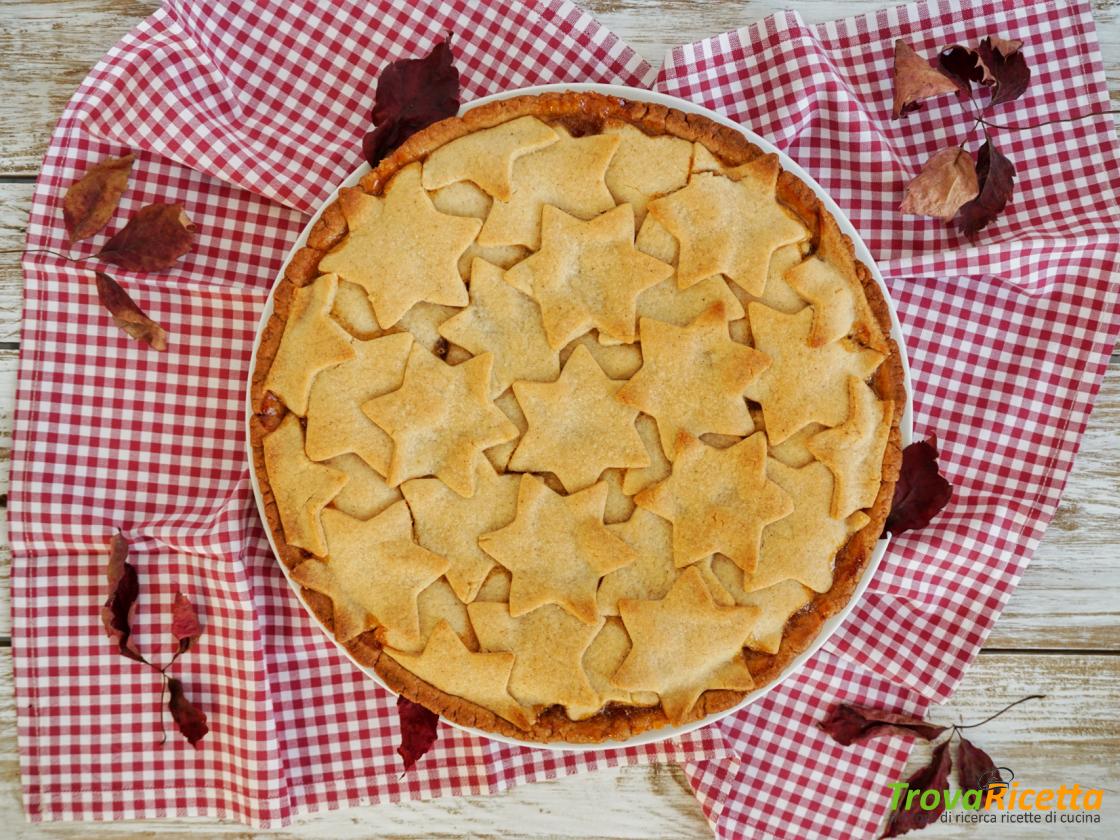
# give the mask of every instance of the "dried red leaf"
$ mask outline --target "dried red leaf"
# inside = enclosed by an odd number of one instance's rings
[[[416,132],[442,119],[455,115],[459,107],[459,73],[455,67],[449,42],[445,40],[437,43],[425,58],[394,61],[380,73],[371,119],[375,129],[363,137],[363,155],[373,167]]]
[[[891,510],[887,518],[884,530],[896,535],[925,527],[948,503],[952,496],[952,486],[939,472],[937,462],[938,455],[935,436],[926,441],[912,443],[904,449],[900,473],[895,489]]]
[[[985,791],[989,785],[1002,781],[999,770],[989,755],[984,751],[962,737],[958,746],[957,761],[957,770],[959,786],[963,791],[974,790]]]
[[[171,267],[179,258],[190,250],[193,244],[195,227],[179,204],[157,204],[149,204],[136,212],[123,228],[110,239],[98,255],[103,260],[118,265],[127,270],[141,272],[157,272]]]
[[[1011,162],[994,148],[988,139],[979,151],[977,160],[978,196],[962,205],[954,219],[957,229],[972,242],[976,242],[978,232],[992,222],[1003,211],[1013,192],[1015,171]]]
[[[939,53],[938,60],[939,69],[958,85],[959,89],[958,93],[963,98],[971,94],[971,83],[982,83],[985,77],[985,72],[975,51],[961,45],[955,45],[944,49]]]
[[[907,185],[900,209],[903,213],[931,216],[950,221],[964,203],[975,198],[979,193],[977,174],[972,157],[960,147],[953,147],[939,151],[927,161],[918,175]]]
[[[853,704],[839,704],[817,725],[834,740],[845,746],[862,744],[874,738],[895,735],[912,736],[932,741],[948,728],[932,724],[922,718]]]
[[[195,610],[189,599],[180,592],[177,592],[172,607],[172,634],[179,643],[179,653],[186,652],[194,641],[200,636],[202,629]]]
[[[146,660],[140,654],[131,635],[131,624],[134,616],[138,594],[138,578],[135,568],[126,560],[130,544],[119,532],[111,539],[107,574],[110,594],[102,608],[102,620],[109,637],[116,640],[120,654],[146,664]]]
[[[1018,49],[1022,42],[989,37],[982,40],[976,50],[979,62],[985,70],[985,79],[995,84],[989,106],[994,106],[1020,98],[1029,83],[1030,71],[1024,56]]]
[[[143,341],[159,352],[167,348],[166,331],[144,313],[116,281],[110,276],[102,272],[96,272],[96,284],[100,302],[111,314],[115,324],[133,338]]]
[[[892,814],[883,837],[886,838],[899,836],[913,830],[921,829],[935,822],[945,809],[943,793],[936,806],[928,810],[922,809],[919,805],[919,797],[915,797],[910,808],[903,807],[905,800]],[[908,790],[928,790],[945,791],[948,786],[948,779],[952,764],[948,740],[934,749],[930,764],[918,770],[907,779]]]
[[[197,747],[197,743],[209,732],[206,716],[185,697],[181,681],[175,678],[168,678],[168,687],[170,698],[168,707],[179,730],[191,745]]]
[[[423,755],[429,751],[437,739],[439,717],[428,709],[399,695],[397,705],[400,724],[401,741],[397,751],[404,763],[405,772],[409,771]]]
[[[894,101],[893,114],[895,118],[917,109],[919,101],[942,94],[958,90],[958,85],[951,79],[930,65],[928,61],[917,54],[906,41],[899,39],[895,43],[894,82]]]
[[[105,227],[115,212],[126,188],[135,155],[130,153],[122,157],[105,160],[90,169],[68,188],[63,198],[63,218],[70,242],[76,242],[89,238]]]

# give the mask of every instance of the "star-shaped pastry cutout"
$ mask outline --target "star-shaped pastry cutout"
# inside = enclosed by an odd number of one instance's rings
[[[408,653],[420,653],[426,645],[437,625],[444,621],[450,626],[468,649],[477,651],[479,647],[477,638],[470,623],[465,604],[456,595],[445,578],[441,577],[423,590],[417,598],[420,627],[419,637],[404,635],[389,628],[378,634],[378,641],[385,647],[391,647]]]
[[[819,347],[847,336],[852,331],[856,318],[856,298],[851,288],[835,267],[812,255],[786,273],[785,278],[791,287],[812,306],[815,315],[808,339],[812,346]]]
[[[619,602],[620,615],[633,644],[631,651],[611,680],[614,685],[632,691],[653,691],[659,694],[666,714],[672,724],[683,723],[703,691],[713,689],[749,690],[755,684],[743,659],[741,649],[759,615],[758,608],[717,605],[704,582],[699,569],[688,568],[677,580],[664,599],[651,601],[625,599]]]
[[[759,591],[745,592],[741,584],[743,572],[726,557],[716,556],[711,563],[713,573],[732,604],[755,608],[760,611],[749,635],[744,641],[746,647],[768,653],[778,653],[787,621],[813,598],[813,591],[795,580],[785,580]]]
[[[308,459],[305,453],[302,429],[298,417],[290,412],[275,430],[263,439],[263,449],[265,468],[287,542],[304,549],[317,556],[325,556],[327,548],[320,519],[322,510],[346,485],[348,478],[344,473]]]
[[[686,326],[717,302],[723,304],[727,319],[733,321],[745,317],[744,308],[730,286],[721,276],[710,277],[685,289],[678,288],[675,272],[666,279],[644,291],[638,296],[636,310],[638,318],[649,318],[678,326]],[[671,265],[677,261],[678,246],[676,240],[654,218],[647,216],[640,229],[634,245],[637,249]],[[598,339],[604,344],[617,343],[605,334]]]
[[[665,596],[681,573],[674,561],[673,540],[673,526],[666,519],[639,507],[626,522],[607,527],[638,553],[635,562],[607,574],[601,581],[597,595],[599,610],[604,615],[618,615],[618,601],[623,599],[646,600],[657,600]],[[714,594],[723,595],[718,581],[712,576],[707,559],[694,564]],[[721,603],[728,599],[716,597]]]
[[[505,276],[507,282],[536,299],[540,306],[545,330],[550,345],[557,350],[592,327],[620,342],[629,343],[636,338],[636,301],[640,292],[671,276],[672,266],[638,251],[634,246],[633,209],[628,205],[622,205],[589,221],[583,221],[551,206],[544,207],[540,250],[508,270]]]
[[[640,319],[646,318],[680,327],[687,326],[716,305],[722,307],[724,323],[742,318],[745,314],[742,305],[721,276],[708,278],[684,290],[678,288],[674,280],[670,277],[641,293],[637,300],[637,314]]]
[[[498,475],[484,457],[476,466],[476,493],[467,499],[452,491],[439,479],[416,479],[404,482],[401,488],[414,516],[417,539],[421,545],[447,558],[450,563],[446,576],[459,599],[465,603],[473,601],[495,562],[478,545],[479,535],[507,526],[516,516],[520,477],[515,475]]]
[[[848,415],[848,375],[863,380],[870,376],[883,360],[883,355],[845,340],[816,347],[810,345],[808,337],[814,320],[813,308],[808,307],[793,315],[786,315],[761,304],[751,303],[747,309],[756,348],[772,360],[772,365],[747,387],[746,396],[761,404],[768,437],[773,444],[779,444],[808,423],[815,422],[831,427],[844,422]]]
[[[615,342],[607,343],[604,337],[593,330],[580,336],[560,351],[561,364],[566,364],[577,347],[584,346],[602,370],[611,380],[629,380],[642,366],[642,352],[638,343],[626,344]]]
[[[613,685],[610,681],[611,676],[616,672],[632,648],[630,639],[620,619],[616,617],[609,617],[604,622],[599,632],[584,654],[582,666],[589,683],[598,696],[596,703],[585,707],[573,705],[567,707],[568,716],[574,720],[580,720],[591,716],[611,702],[636,706],[653,706],[659,703],[658,694],[651,692],[631,692]]]
[[[313,460],[322,461],[347,452],[354,453],[383,475],[387,474],[392,446],[391,439],[362,412],[361,405],[371,399],[400,387],[405,363],[412,344],[412,336],[407,333],[398,333],[366,341],[353,341],[355,356],[351,359],[321,372],[313,382],[308,405],[306,431],[306,452]]]
[[[552,381],[558,376],[560,368],[558,351],[550,346],[545,335],[540,308],[534,300],[503,280],[503,270],[481,259],[475,259],[471,267],[470,305],[438,327],[440,335],[476,355],[486,352],[494,353],[493,394],[497,396],[503,392],[517,379]]]
[[[799,430],[779,444],[770,443],[769,453],[771,457],[790,467],[797,468],[803,467],[815,459],[807,446],[809,439],[826,427],[818,423],[810,423]],[[752,417],[755,421],[756,429],[765,431],[765,426],[760,409],[752,410]]]
[[[800,469],[794,469],[772,458],[767,463],[767,476],[793,499],[793,511],[787,516],[766,526],[763,531],[758,563],[753,573],[741,575],[743,588],[748,591],[760,590],[789,579],[795,580],[817,592],[827,592],[833,584],[833,570],[836,553],[848,541],[849,537],[869,522],[865,515],[857,513],[845,518],[833,518],[830,513],[834,482],[829,469],[817,460]]]
[[[621,402],[617,396],[624,383],[608,378],[585,346],[577,346],[556,382],[546,383],[522,381],[513,383],[513,391],[528,421],[528,429],[510,458],[509,469],[518,471],[554,472],[568,492],[584,489],[595,483],[606,468],[614,467],[642,467],[650,465],[649,457],[634,425],[638,411]]]
[[[508,687],[515,656],[509,652],[471,652],[445,621],[435,627],[422,653],[418,655],[386,647],[383,652],[406,669],[437,689],[487,709],[524,730],[529,728],[535,718],[509,694]]]
[[[710,447],[686,434],[680,435],[670,477],[658,484],[644,490],[635,497],[635,503],[673,522],[674,554],[676,565],[684,567],[717,552],[727,555],[746,571],[753,572],[757,562],[762,531],[765,526],[788,515],[794,507],[789,495],[766,477],[767,442],[765,434],[757,433],[726,449]]]
[[[781,247],[774,252],[770,262],[764,294],[754,299],[740,291],[741,297],[747,302],[757,301],[779,311],[789,314],[793,314],[805,308],[807,301],[793,289],[788,280],[790,270],[803,262],[801,245],[794,244]]]
[[[446,571],[449,561],[417,545],[412,538],[412,521],[406,503],[401,500],[371,520],[363,522],[333,509],[323,510],[322,521],[328,547],[327,561],[307,560],[291,572],[295,582],[331,598],[334,608],[334,632],[340,641],[349,641],[364,632],[381,625],[406,638],[419,641],[420,624],[417,602],[418,595]]]
[[[368,520],[403,498],[399,489],[389,487],[383,476],[371,468],[363,459],[352,453],[345,453],[325,461],[324,464],[344,473],[349,478],[342,490],[331,502],[333,507],[357,519]]]
[[[524,155],[555,143],[559,138],[558,133],[536,117],[524,116],[453,140],[432,152],[424,163],[422,184],[426,190],[434,190],[460,181],[469,180],[494,197],[503,201],[511,200],[511,184],[514,161]]]
[[[775,188],[780,167],[776,155],[765,155],[735,170],[738,180],[712,173],[699,173],[692,176],[687,187],[649,203],[649,213],[680,241],[678,284],[683,289],[717,273],[722,273],[750,294],[758,296],[764,292],[770,257],[777,248],[806,238],[806,230],[776,201]]]
[[[509,602],[511,615],[518,617],[547,604],[558,604],[588,625],[597,621],[596,590],[602,576],[633,561],[637,553],[603,525],[603,515],[608,489],[605,481],[567,497],[558,495],[533,476],[523,474],[519,489],[517,517],[509,526],[479,537],[479,546],[513,574]]]
[[[808,447],[815,457],[831,471],[836,480],[830,511],[833,517],[846,517],[858,509],[871,507],[878,494],[882,478],[882,465],[893,416],[893,401],[879,401],[871,388],[859,378],[852,376],[848,378],[849,414],[843,424],[819,433],[809,440]]]
[[[650,136],[629,123],[610,124],[604,128],[604,134],[617,134],[622,140],[606,172],[605,182],[619,204],[630,203],[634,209],[635,217],[639,223],[645,217],[647,204],[652,197],[673,192],[686,184],[692,155],[691,142],[669,135]]]
[[[789,269],[785,275],[785,280],[794,291],[813,306],[815,317],[809,336],[810,345],[820,346],[840,339],[850,334],[877,351],[886,352],[889,348],[867,301],[849,243],[829,214],[822,214],[819,246],[815,254]]]
[[[489,396],[492,356],[486,353],[455,366],[447,365],[420,345],[413,344],[406,366],[402,385],[399,389],[365,403],[362,408],[366,415],[393,438],[393,448],[387,478],[391,487],[411,478],[435,475],[462,497],[474,495],[476,467],[484,449],[511,439],[518,434],[517,428],[493,403]]]
[[[671,471],[671,465],[662,448],[656,421],[650,415],[640,414],[636,422],[636,429],[645,446],[651,462],[648,467],[626,469],[622,487],[623,492],[632,496],[649,486],[667,478]]]
[[[494,404],[508,417],[518,430],[518,435],[506,442],[487,449],[485,453],[495,470],[503,473],[507,471],[509,459],[519,440],[520,436],[527,428],[527,422],[512,390],[508,390],[494,400]]]
[[[367,340],[377,337],[383,333],[376,319],[368,293],[361,285],[339,280],[331,315],[346,331],[358,339]]]
[[[644,365],[619,391],[618,400],[656,418],[664,452],[672,459],[678,437],[684,431],[696,438],[705,433],[744,435],[754,430],[744,396],[745,388],[769,366],[769,359],[755,350],[730,339],[724,306],[717,302],[688,326],[680,327],[645,318],[639,322]]]
[[[383,199],[368,195],[357,189],[343,190],[338,198],[350,232],[341,246],[325,255],[319,262],[321,270],[337,272],[341,278],[363,286],[369,294],[377,321],[385,329],[392,327],[415,304],[422,301],[451,306],[465,306],[468,301],[467,291],[458,270],[458,259],[474,239],[482,223],[477,219],[438,213],[421,184],[421,166],[416,162],[398,172],[388,184]]]
[[[592,135],[574,139],[561,129],[560,139],[547,147],[517,158],[513,166],[510,197],[508,201],[496,199],[477,238],[480,246],[521,245],[534,249],[540,248],[542,209],[547,204],[580,218],[587,219],[615,207],[615,201],[604,181],[606,169],[619,144],[619,137],[611,135]]]
[[[604,622],[599,616],[590,624],[570,615],[559,606],[543,606],[519,617],[512,617],[505,603],[475,602],[468,605],[468,613],[482,649],[492,651],[511,651],[514,655],[514,664],[509,683],[509,691],[514,698],[525,706],[548,706],[556,703],[582,711],[598,705],[598,697],[582,668],[581,659]]]
[[[329,274],[320,277],[310,285],[298,288],[293,292],[288,316],[281,341],[264,383],[264,389],[273,393],[292,411],[301,416],[305,416],[313,380],[319,372],[352,358],[355,353],[351,345],[351,338],[341,326],[331,318],[330,314],[338,288],[337,275]]]

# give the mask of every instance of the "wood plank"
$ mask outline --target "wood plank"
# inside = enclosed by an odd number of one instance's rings
[[[1022,581],[985,644],[991,648],[1120,650],[1120,566],[1117,562],[1117,548],[1120,544],[1120,357],[1114,356],[1098,397],[1058,511]]]
[[[10,57],[0,64],[0,90],[5,91],[0,101],[0,175],[31,175],[37,172],[55,123],[75,90],[95,63],[129,30],[158,7],[156,0],[55,0],[51,2],[5,2],[0,30],[0,56]]]
[[[19,251],[24,247],[27,223],[33,189],[32,182],[0,183],[0,342],[18,341],[20,320],[22,311],[22,295],[23,283]]]
[[[107,825],[73,824],[28,825],[23,824],[9,654],[0,655],[0,824],[8,827],[5,836],[20,840],[83,838],[94,834],[103,840],[144,837],[181,838],[236,836],[244,838],[367,838],[375,835],[386,840],[420,836],[446,838],[467,836],[517,838],[572,837],[633,838],[700,838],[712,835],[680,772],[670,768],[626,768],[523,786],[501,795],[361,807],[302,818],[286,830],[271,833],[249,831],[242,826],[198,820],[165,820]],[[1078,654],[1045,656],[994,654],[979,657],[965,684],[949,703],[930,712],[931,719],[943,722],[977,722],[1022,695],[1044,693],[1047,699],[1028,703],[970,733],[970,738],[992,755],[999,764],[1010,767],[1023,784],[1038,787],[1079,784],[1107,789],[1101,824],[1064,832],[1063,837],[1112,838],[1120,813],[1120,766],[1113,760],[1120,745],[1120,657]],[[923,837],[976,837],[978,832],[952,825],[929,828]],[[1027,829],[1021,834],[988,832],[995,836],[1058,836],[1056,832]],[[917,747],[907,774],[928,759],[928,747]]]

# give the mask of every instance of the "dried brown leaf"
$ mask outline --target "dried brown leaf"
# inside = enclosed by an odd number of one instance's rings
[[[936,69],[924,58],[918,55],[910,45],[902,38],[895,41],[894,86],[894,101],[893,114],[895,118],[918,108],[918,101],[958,90],[958,85],[951,79]]]
[[[143,341],[159,352],[167,348],[167,332],[144,313],[116,281],[110,276],[102,272],[96,272],[96,283],[100,302],[111,314],[115,324],[133,338]]]
[[[169,268],[183,255],[190,250],[193,244],[195,227],[179,204],[157,204],[148,205],[140,209],[119,232],[108,241],[98,256],[127,270],[142,272],[156,272]]]
[[[1009,53],[1003,53],[993,41],[1001,39],[985,38],[977,48],[978,61],[985,71],[985,83],[990,83],[994,85],[989,107],[1012,101],[1020,97],[1025,91],[1030,79],[1030,71],[1023,54],[1016,49]],[[1017,42],[1001,41],[1008,48]]]
[[[907,531],[924,528],[952,499],[952,485],[940,474],[937,461],[938,455],[936,437],[932,436],[926,441],[913,442],[904,449],[899,477],[896,484],[891,508],[883,530],[896,536]]]
[[[985,74],[984,68],[979,64],[978,56],[975,51],[966,47],[958,45],[953,45],[942,50],[938,57],[938,64],[941,70],[959,85],[958,96],[964,99],[970,95],[972,83],[983,83]]]
[[[135,155],[130,153],[122,157],[105,160],[90,169],[68,188],[63,198],[63,218],[70,242],[74,243],[89,238],[105,227],[112,217],[126,188]]]
[[[980,193],[975,165],[971,156],[960,147],[952,147],[938,152],[929,159],[918,174],[906,188],[900,210],[904,213],[931,216],[950,221],[964,203],[976,197]]]
[[[399,722],[400,743],[397,750],[404,763],[404,768],[406,772],[412,769],[416,762],[430,750],[438,736],[439,717],[435,713],[420,705],[399,695],[397,703]]]
[[[459,74],[454,62],[449,39],[436,43],[428,55],[422,58],[397,60],[388,65],[379,76],[371,118],[375,128],[363,137],[363,154],[370,165],[376,167],[380,160],[402,144],[409,136],[438,121],[456,114],[459,108]]]
[[[136,569],[127,561],[129,542],[119,532],[111,539],[109,557],[106,571],[109,585],[109,595],[102,608],[102,621],[108,635],[116,642],[121,655],[146,664],[146,660],[139,652],[131,635],[131,624],[134,616],[139,589]]]
[[[1014,165],[994,147],[989,139],[979,150],[976,171],[979,184],[979,195],[962,205],[954,219],[959,230],[974,244],[977,240],[979,231],[996,219],[1005,208],[1013,192],[1015,172]]]
[[[838,704],[825,718],[818,722],[818,726],[838,743],[845,746],[863,744],[872,739],[887,736],[911,736],[932,740],[944,732],[947,727],[933,724],[921,717],[853,704]]]
[[[191,745],[196,748],[199,741],[208,733],[207,718],[204,714],[186,698],[181,681],[175,678],[169,678],[167,685],[170,694],[169,709],[178,729]]]
[[[949,750],[950,742],[947,740],[934,749],[930,763],[910,776],[907,781],[907,790],[926,791],[930,790],[943,791],[947,789],[952,762]],[[920,830],[935,822],[945,810],[944,798],[941,798],[936,806],[928,810],[920,806],[920,798],[915,798],[910,807],[901,807],[893,812],[883,835],[884,838],[896,837],[914,830]]]
[[[177,591],[172,606],[172,634],[179,644],[179,653],[186,652],[194,641],[200,636],[202,629],[193,605],[188,598],[181,593]]]
[[[997,784],[1002,781],[999,769],[986,751],[976,746],[962,736],[958,745],[957,764],[957,770],[959,786],[964,791],[974,790],[985,791],[989,785]]]

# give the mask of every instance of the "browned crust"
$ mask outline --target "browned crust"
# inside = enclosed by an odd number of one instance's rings
[[[667,134],[702,143],[728,166],[740,165],[764,153],[738,132],[703,117],[652,104],[590,93],[565,92],[510,98],[476,108],[461,116],[442,121],[413,136],[361,180],[359,188],[376,196],[397,171],[457,137],[525,115],[560,121],[577,134],[594,133],[609,119],[627,121],[650,134]],[[816,639],[824,622],[848,603],[865,570],[889,512],[902,457],[900,423],[906,400],[902,367],[897,346],[888,339],[888,357],[870,383],[880,398],[894,401],[894,414],[883,466],[883,478],[877,498],[868,513],[869,524],[852,536],[836,557],[833,585],[790,619],[778,651],[772,655],[744,649],[745,658],[758,688],[768,684]],[[377,631],[369,631],[344,646],[357,661],[374,669],[392,690],[424,705],[450,721],[522,740],[588,743],[625,739],[669,723],[661,708],[610,707],[589,719],[571,722],[559,707],[547,708],[529,731],[522,730],[485,708],[439,690],[415,676],[382,652]],[[310,555],[287,544],[264,466],[261,440],[280,422],[284,409],[262,386],[281,338],[293,291],[318,276],[317,264],[323,255],[343,239],[347,227],[337,201],[328,206],[309,234],[308,244],[293,256],[275,293],[275,311],[263,328],[252,378],[251,402],[254,413],[250,425],[254,464],[264,504],[265,514],[282,562],[291,569]],[[820,244],[821,219],[830,215],[813,190],[790,172],[779,173],[777,198],[809,228],[814,249]],[[867,267],[857,260],[850,238],[840,233],[846,250],[833,264],[850,275],[853,267],[884,336],[892,329],[887,302]],[[714,690],[705,692],[688,714],[691,721],[735,706],[748,692]],[[333,634],[333,606],[327,597],[302,587],[301,596],[315,615]]]

